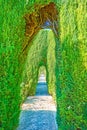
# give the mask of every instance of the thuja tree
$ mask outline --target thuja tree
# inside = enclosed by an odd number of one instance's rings
[[[23,41],[24,35],[24,27],[25,25],[22,19],[24,4],[22,0],[21,2],[15,1],[6,1],[0,0],[0,38],[0,130],[13,130],[16,128],[18,121],[19,114],[20,108],[20,90],[19,86],[20,80],[20,76],[19,67],[20,65],[18,61],[18,57],[20,52],[20,47]]]
[[[54,31],[50,31],[48,34],[48,44],[47,57],[47,70],[48,74],[47,72],[48,76],[47,74],[47,80],[48,84],[49,92],[54,98],[56,97],[55,92],[55,88],[56,88],[55,84],[56,80],[55,73],[55,67],[56,63],[55,54],[55,44],[56,46],[55,40],[55,36],[53,32]]]
[[[79,1],[65,1],[67,2],[61,1],[60,4],[60,14],[59,12],[60,20],[60,24],[59,22],[60,28],[59,33],[59,37],[56,43],[57,43],[56,48],[56,61],[57,59],[56,66],[56,74],[57,82],[56,80],[57,90],[56,92],[57,96],[57,105],[58,107],[57,116],[59,127],[60,130],[86,130],[87,128],[87,86],[86,88],[87,80],[87,37],[86,39],[87,31],[87,22],[86,24],[87,18],[87,4],[85,0],[81,1],[77,0]]]

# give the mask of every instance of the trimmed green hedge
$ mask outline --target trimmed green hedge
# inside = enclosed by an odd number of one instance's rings
[[[14,130],[16,127],[18,123],[18,121],[20,110],[21,97],[20,96],[20,88],[19,86],[21,79],[20,77],[21,73],[19,70],[20,63],[19,63],[18,59],[23,41],[24,37],[24,28],[25,24],[22,18],[24,8],[24,4],[22,0],[22,2],[14,1],[15,2],[10,1],[6,1],[0,0],[0,130]]]
[[[12,0],[6,1],[0,0],[0,130],[13,130],[17,128],[20,110],[20,105],[22,101],[22,99],[20,93],[20,84],[22,80],[22,73],[26,59],[28,50],[26,53],[22,54],[21,51],[22,53],[21,49],[24,44],[25,41],[25,45],[26,44],[29,38],[28,37],[24,37],[25,33],[25,22],[23,17],[25,13],[34,11],[33,10],[33,7],[31,10],[30,8],[34,3],[35,2],[39,3],[39,1],[37,1],[33,0],[28,2],[24,0],[18,1],[10,1]],[[35,76],[34,79],[36,79],[35,82],[37,81],[38,73],[36,68],[35,67],[36,71],[32,74],[33,76],[35,72]],[[44,3],[43,1],[42,4]],[[32,79],[31,82],[32,84]],[[26,91],[25,93],[27,93]]]
[[[87,128],[87,36],[86,38],[87,34],[87,4],[85,0],[82,1],[78,0],[77,2],[75,1],[71,1],[69,0],[64,2],[63,0],[60,3],[60,14],[59,12],[60,21],[59,26],[60,24],[59,37],[59,41],[58,39],[56,43],[57,43],[56,48],[57,49],[56,54],[56,61],[57,59],[56,68],[56,77],[57,93],[56,91],[57,97],[57,107],[58,105],[57,111],[57,117],[59,126],[59,130],[75,130],[79,129],[82,130],[86,130]]]
[[[28,54],[24,69],[23,75],[23,79],[22,83],[25,84],[21,87],[23,88],[22,90],[22,94],[23,100],[29,95],[34,95],[36,90],[36,87],[38,79],[38,73],[40,66],[44,65],[45,67],[46,65],[46,55],[48,46],[47,39],[47,31],[45,30],[40,30],[39,32],[34,38],[30,44],[32,45],[29,48]]]
[[[39,69],[41,66],[45,66],[46,69],[48,86],[49,93],[55,96],[55,41],[53,32],[49,30],[50,31],[46,30],[43,29],[39,31],[39,32],[34,38],[30,44],[32,45],[29,48],[28,56],[26,62],[24,69],[23,75],[23,79],[21,85],[22,89],[21,93],[24,101],[25,98],[26,100],[26,97],[30,95],[34,95],[36,91],[36,87],[38,79]]]
[[[48,83],[49,92],[55,99],[56,94],[55,96],[55,92],[56,90],[55,91],[56,85],[55,86],[56,81],[55,70],[56,63],[55,54],[55,44],[56,46],[55,40],[55,36],[53,32],[51,30],[48,34],[48,44],[47,57],[47,66],[48,76],[47,74],[48,78],[48,81],[47,79]]]

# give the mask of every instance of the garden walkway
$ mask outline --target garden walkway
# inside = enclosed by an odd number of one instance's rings
[[[17,130],[59,130],[57,129],[56,118],[56,106],[53,100],[52,96],[49,95],[47,89],[47,85],[45,80],[44,75],[41,75],[41,77],[39,79],[37,87],[36,94],[35,96],[29,96],[23,104],[22,106],[22,110],[21,112],[19,126]]]

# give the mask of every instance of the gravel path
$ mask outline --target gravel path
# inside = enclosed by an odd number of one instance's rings
[[[17,130],[58,130],[56,122],[56,106],[54,102],[52,97],[48,94],[47,87],[46,83],[44,82],[45,83],[41,82],[43,83],[38,83],[37,87],[36,94],[35,96],[29,96],[23,104],[22,106],[22,110],[20,115],[20,119],[19,126]]]

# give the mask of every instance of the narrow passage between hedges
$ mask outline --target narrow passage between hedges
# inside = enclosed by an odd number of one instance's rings
[[[56,106],[54,101],[53,100],[52,95],[51,97],[48,93],[47,86],[44,75],[42,74],[39,79],[37,87],[36,94],[35,96],[29,96],[26,100],[22,106],[22,110],[20,115],[20,119],[19,126],[17,130],[59,130],[57,129],[56,116]]]

